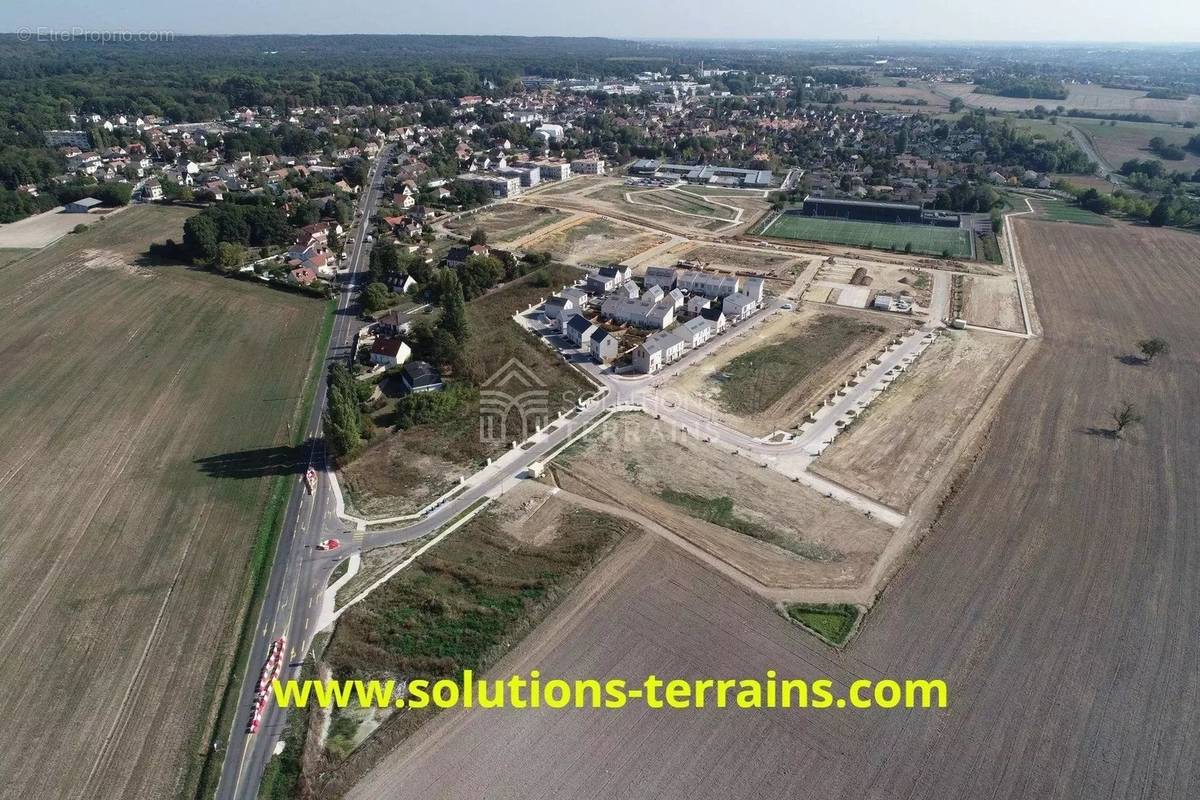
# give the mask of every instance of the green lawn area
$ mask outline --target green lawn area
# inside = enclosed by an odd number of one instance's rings
[[[859,616],[858,607],[847,604],[794,604],[787,606],[786,611],[789,618],[804,628],[831,644],[838,645],[845,643]]]
[[[1055,221],[1104,226],[1112,224],[1105,217],[1071,204],[1063,200],[1038,200],[1033,202],[1038,211],[1040,216]]]
[[[821,318],[812,326],[801,333],[774,344],[770,344],[743,354],[733,359],[714,377],[720,381],[717,401],[724,410],[740,414],[752,414],[765,411],[812,372],[848,350],[882,333],[884,329],[874,324],[846,317],[829,315]]]
[[[755,522],[735,515],[733,500],[727,496],[709,498],[694,494],[667,489],[658,494],[662,499],[682,509],[690,516],[779,547],[802,557],[817,560],[828,560],[833,556],[829,551],[821,547],[791,540]]]
[[[875,223],[836,219],[808,217],[784,213],[767,222],[758,235],[788,239],[806,240],[853,246],[904,251],[908,248],[911,252],[967,259],[972,257],[971,232],[965,229],[918,225]]]

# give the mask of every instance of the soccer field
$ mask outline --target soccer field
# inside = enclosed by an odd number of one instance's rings
[[[913,252],[934,255],[946,253],[955,258],[969,258],[973,257],[970,231],[958,228],[949,228],[926,225],[912,225],[862,222],[836,219],[807,217],[789,214],[781,214],[763,228],[759,235],[782,238],[815,241],[837,244],[903,251],[907,248]]]

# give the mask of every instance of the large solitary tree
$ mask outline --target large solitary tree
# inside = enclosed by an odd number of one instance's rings
[[[1170,348],[1166,340],[1159,337],[1154,337],[1138,341],[1138,347],[1144,358],[1145,363],[1150,364],[1156,356],[1169,354]]]
[[[1115,425],[1113,433],[1116,438],[1121,438],[1123,432],[1127,427],[1143,422],[1144,418],[1136,409],[1134,405],[1128,401],[1124,401],[1110,413]]]

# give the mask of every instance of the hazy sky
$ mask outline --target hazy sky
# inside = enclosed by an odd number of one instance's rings
[[[1200,42],[1200,4],[1192,0],[1016,0],[992,3],[916,0],[856,0],[847,3],[824,0],[203,0],[194,3],[159,0],[0,0],[0,31],[84,28],[90,30],[166,30],[181,34],[210,33],[443,33],[637,37],[935,40]]]

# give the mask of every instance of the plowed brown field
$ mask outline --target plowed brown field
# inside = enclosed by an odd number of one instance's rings
[[[0,798],[110,798],[156,800],[193,792],[211,710],[229,670],[233,636],[247,598],[249,559],[271,476],[290,453],[287,432],[311,359],[323,311],[322,303],[186,269],[136,266],[151,241],[179,236],[187,210],[138,206],[5,269],[0,294],[0,702],[6,714],[0,733]]]

